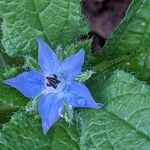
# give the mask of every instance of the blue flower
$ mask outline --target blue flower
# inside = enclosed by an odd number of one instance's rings
[[[42,126],[44,134],[46,134],[51,126],[62,116],[63,112],[64,103],[68,103],[74,107],[86,107],[93,108],[97,109],[103,107],[95,102],[86,86],[76,81],[75,79],[80,73],[82,69],[82,66],[84,62],[84,50],[80,48],[79,52],[74,55],[67,58],[61,62],[51,48],[41,39],[38,40],[39,47],[38,54],[38,58],[39,64],[41,68],[41,72],[34,70],[29,71],[21,74],[14,78],[3,81],[7,84],[15,88],[19,91],[25,96],[29,98],[33,98],[39,96],[41,96],[38,106],[38,110],[41,116],[42,122]]]

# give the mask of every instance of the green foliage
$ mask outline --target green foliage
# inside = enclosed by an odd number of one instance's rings
[[[12,116],[14,112],[18,110],[18,108],[17,107],[13,107],[5,104],[1,102],[0,103],[0,129],[4,122],[5,124],[8,120],[9,122],[10,117]]]
[[[134,0],[127,13],[126,16],[123,21],[120,25],[112,35],[110,39],[107,41],[103,50],[103,57],[107,63],[107,64],[111,64],[111,66],[109,70],[111,70],[115,68],[121,68],[133,73],[137,75],[139,79],[150,81],[150,44],[149,40],[150,34],[150,26],[149,28],[150,20],[149,12],[150,8],[150,1],[148,0]],[[105,68],[109,67],[105,63],[101,63],[100,66],[101,68]],[[117,65],[115,60],[118,60]]]
[[[84,22],[81,18],[79,0],[51,0],[47,1],[37,0],[28,0],[24,1],[18,0],[13,1],[9,0],[4,0],[0,2],[0,13],[3,19],[2,28],[3,37],[2,38],[2,43],[8,55],[13,56],[21,55],[25,54],[29,54],[29,53],[33,55],[37,54],[37,46],[36,37],[43,37],[54,49],[58,45],[65,45],[69,44],[75,40],[75,36],[86,31],[87,27],[86,27]]]
[[[49,149],[57,150],[61,150],[59,149],[66,150],[78,150],[79,148],[79,139],[77,125],[75,122],[74,125],[70,125],[62,120],[50,130],[49,134],[46,136],[42,133],[41,124],[41,120],[40,122],[39,116],[27,116],[20,112],[20,113],[15,114],[11,119],[10,123],[3,126],[2,132],[0,134],[0,149],[6,150],[11,149],[17,149],[22,150],[27,149],[34,150],[38,149],[39,150],[51,150]]]
[[[111,37],[107,42],[104,49],[107,55],[112,55],[109,57],[116,57],[124,55],[133,54],[133,52],[141,52],[147,50],[149,50],[148,49],[150,45],[149,41],[150,31],[149,25],[150,23],[150,17],[148,11],[149,13],[150,7],[150,1],[148,0],[134,0],[127,13],[126,16],[121,24],[116,30]]]
[[[89,83],[92,92],[95,97],[98,101],[103,101],[105,107],[99,111],[89,110],[84,111],[80,114],[81,128],[81,146],[83,150],[88,150],[86,149],[93,150],[97,149],[104,150],[128,150],[132,149],[141,150],[148,150],[150,146],[150,113],[150,86],[146,85],[146,84],[139,81],[133,76],[129,74],[122,71],[117,70],[108,78],[106,78],[104,83],[101,77],[93,80]]]

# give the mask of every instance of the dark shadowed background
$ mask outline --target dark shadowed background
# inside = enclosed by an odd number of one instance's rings
[[[83,35],[80,37],[82,41],[83,40],[89,38],[93,38],[92,46],[92,50],[95,51],[100,50],[105,43],[106,40],[124,17],[125,15],[125,13],[131,1],[132,0],[81,0],[81,2],[82,14],[87,18],[90,28],[88,35]]]

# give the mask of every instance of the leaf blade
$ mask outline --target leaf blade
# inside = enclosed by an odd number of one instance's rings
[[[21,1],[17,0],[13,1],[13,2],[9,0],[0,2],[0,8],[3,20],[2,27],[2,31],[3,35],[2,39],[2,43],[8,55],[13,56],[17,56],[17,55],[21,56],[25,54],[31,54],[35,56],[37,46],[35,38],[39,36],[45,39],[48,43],[52,45],[53,48],[60,44],[64,45],[69,44],[76,40],[73,38],[78,35],[79,32],[85,32],[82,30],[86,30],[85,24],[81,18],[80,13],[80,6],[78,0],[70,0],[60,1],[62,0],[57,1],[53,0],[45,2],[36,0]]]
[[[93,95],[95,95],[95,99],[102,100],[105,105],[105,108],[99,111],[87,110],[81,114],[80,118],[81,122],[81,146],[84,149],[113,149],[117,150],[122,149],[130,149],[135,148],[141,150],[148,150],[150,143],[150,130],[149,125],[150,121],[149,117],[150,111],[150,87],[147,85],[139,81],[131,75],[122,71],[117,70],[111,75],[109,79],[107,78],[104,83],[98,81],[102,80],[100,79],[91,82],[90,86],[93,91]]]

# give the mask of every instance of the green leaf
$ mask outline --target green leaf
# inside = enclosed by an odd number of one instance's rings
[[[79,150],[79,144],[78,146],[79,140],[78,136],[79,137],[78,133],[77,126],[76,124],[72,125],[67,124],[64,120],[60,120],[55,126],[50,129],[49,133],[45,136],[42,132],[41,126],[41,122],[39,118],[39,116],[31,116],[25,115],[22,113],[18,113],[14,115],[9,123],[3,126],[2,132],[0,132],[0,149],[6,150],[11,149],[17,149],[22,150],[26,149],[35,150],[51,150],[49,149],[58,150]]]
[[[65,58],[70,55],[74,55],[76,53],[82,48],[84,48],[84,50],[85,50],[87,55],[90,54],[91,46],[91,40],[86,40],[84,41],[80,41],[77,43],[73,43],[69,45],[67,45],[63,50],[63,54],[64,52],[63,57],[64,58]]]
[[[36,37],[40,36],[40,37],[44,38],[54,49],[58,45],[66,45],[71,43],[76,40],[76,36],[81,33],[85,32],[87,28],[84,21],[82,20],[80,10],[80,5],[79,0],[52,0],[48,1],[30,0],[23,1],[17,0],[13,1],[9,0],[2,0],[0,3],[0,13],[3,19],[2,28],[3,37],[2,38],[2,43],[7,54],[11,56],[16,56],[26,54],[37,54],[37,48]]]
[[[12,107],[5,104],[1,102],[0,103],[0,129],[1,127],[5,122],[9,121],[10,117],[12,116],[14,112],[18,110],[18,108],[16,107]]]
[[[136,76],[142,80],[150,81],[150,51],[149,47],[144,51],[140,53],[136,54],[135,54],[128,59],[124,62],[121,62],[119,65],[120,68],[123,68],[129,72],[129,71],[135,74],[136,74]]]
[[[83,111],[80,115],[81,129],[81,144],[82,150],[86,150],[88,149],[93,150],[97,149],[104,150],[128,150],[132,149],[141,150],[149,150],[150,144],[150,86],[144,83],[139,81],[133,76],[129,74],[122,71],[117,70],[108,78],[103,81],[102,77],[92,80],[89,84],[94,95],[96,100],[104,103],[105,105],[103,109],[94,111],[95,110],[87,110]]]
[[[0,27],[0,41],[2,37],[2,31]],[[2,21],[1,16],[0,19],[0,26],[1,28]],[[1,50],[1,46],[2,46],[0,42],[0,48]]]
[[[0,68],[5,66],[5,61],[1,51],[2,47],[1,41],[0,43]],[[0,27],[0,41],[2,37],[2,32]],[[0,26],[1,28],[2,19],[0,17]]]
[[[0,52],[0,68],[5,66],[6,65],[3,55],[1,53],[1,49]]]
[[[111,37],[106,43],[103,50],[103,56],[105,56],[101,59],[102,63],[99,66],[99,68],[106,68],[106,70],[114,70],[114,68],[120,68],[133,73],[137,75],[137,77],[143,80],[147,80],[150,81],[150,44],[149,40],[150,34],[150,26],[149,28],[150,20],[149,12],[150,8],[150,1],[148,0],[133,0],[133,1],[123,21],[118,28],[114,32]],[[105,59],[105,63],[103,63],[103,59],[104,59]],[[116,64],[116,60],[118,60],[117,62]],[[106,67],[110,67],[109,69]],[[108,66],[106,65],[109,64]]]
[[[133,54],[133,52],[141,52],[147,49],[148,50],[150,46],[149,38],[150,34],[150,26],[149,28],[150,20],[149,12],[150,8],[150,1],[148,0],[133,0],[133,1],[126,15],[126,16],[121,24],[113,34],[112,36],[107,42],[104,49],[106,53],[106,55],[110,55],[115,57],[124,55],[129,54]]]

